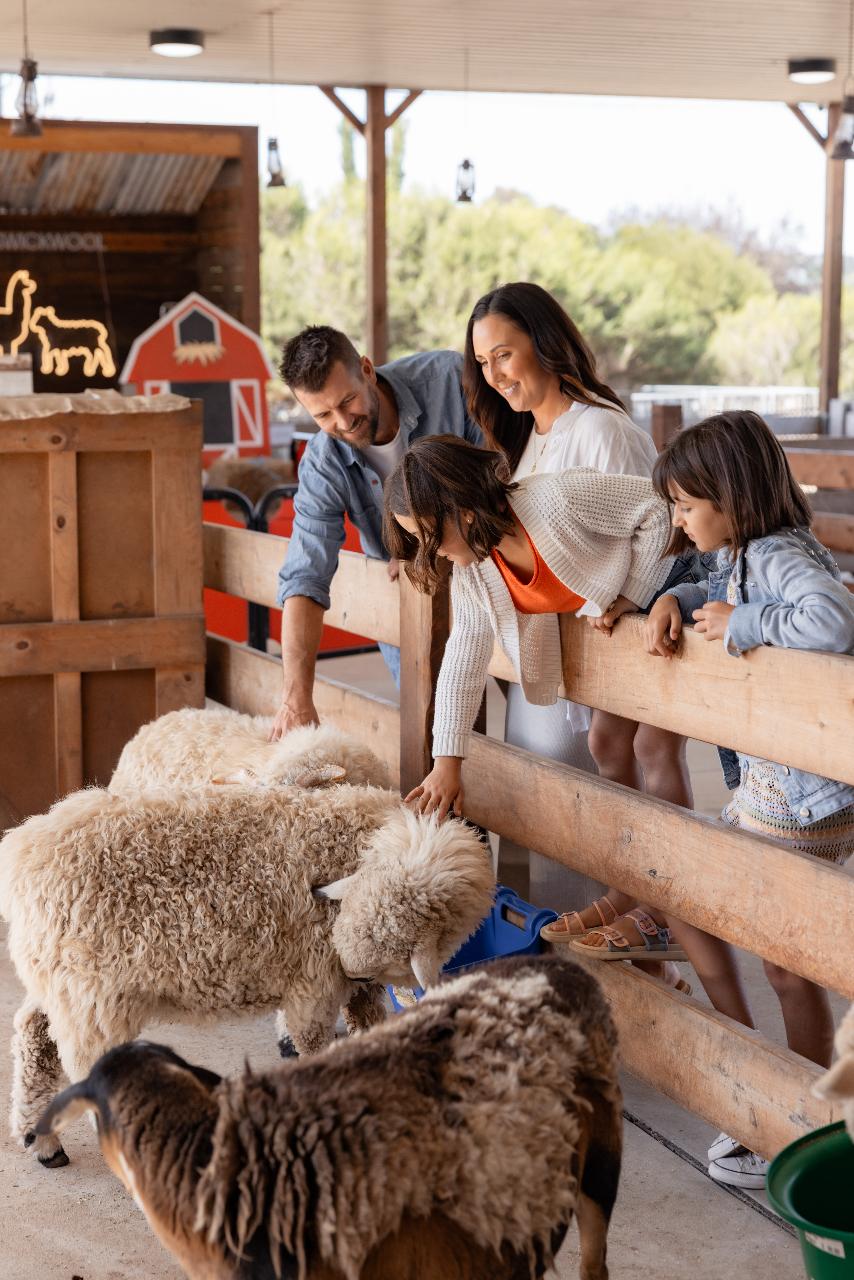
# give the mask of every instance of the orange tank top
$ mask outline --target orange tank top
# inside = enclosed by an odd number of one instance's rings
[[[534,557],[534,570],[532,576],[525,582],[495,549],[491,553],[491,557],[508,588],[512,600],[518,612],[530,614],[573,612],[584,606],[585,600],[567,587],[553,574],[522,526]]]

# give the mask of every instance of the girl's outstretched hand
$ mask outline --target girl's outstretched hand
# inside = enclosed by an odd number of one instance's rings
[[[588,616],[587,621],[597,630],[610,636],[612,629],[619,617],[628,612],[638,612],[638,605],[621,594],[609,607],[604,614],[599,617],[592,617]]]
[[[662,595],[653,605],[645,624],[645,635],[648,653],[672,659],[678,646],[678,640],[682,630],[682,620],[677,601],[672,595]]]
[[[720,601],[714,601],[694,611],[692,615],[695,621],[695,631],[703,635],[707,641],[723,639],[729,623],[729,619],[736,606]]]
[[[462,758],[457,757],[437,757],[432,770],[418,787],[414,788],[405,798],[405,803],[410,805],[417,811],[424,814],[436,812],[441,818],[451,814],[462,816],[464,794],[461,779]]]

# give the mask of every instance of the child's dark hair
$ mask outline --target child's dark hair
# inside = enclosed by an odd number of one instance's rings
[[[515,528],[506,497],[517,485],[510,483],[507,461],[501,452],[481,449],[454,435],[437,435],[414,442],[385,484],[384,541],[391,556],[403,562],[410,581],[421,591],[432,595],[444,576],[436,562],[446,520],[455,523],[479,561],[485,559],[505,534]],[[417,537],[402,529],[394,515],[411,516],[419,532]],[[473,522],[464,524],[460,518],[463,511],[472,512]]]
[[[667,503],[673,503],[672,491],[676,486],[692,498],[709,499],[726,518],[730,529],[726,540],[734,552],[752,540],[789,527],[809,527],[812,517],[811,507],[792,475],[782,446],[763,419],[754,412],[743,410],[713,415],[672,438],[657,459],[652,477],[656,491]],[[664,555],[680,555],[693,545],[684,530],[674,528]]]

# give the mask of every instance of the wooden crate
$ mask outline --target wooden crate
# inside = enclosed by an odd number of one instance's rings
[[[45,810],[59,796],[87,784],[106,785],[124,743],[147,721],[176,707],[204,705],[204,642],[200,490],[201,406],[197,404],[170,412],[66,413],[0,422],[0,812],[24,816]]]

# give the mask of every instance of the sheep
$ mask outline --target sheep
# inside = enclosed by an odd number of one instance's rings
[[[350,1041],[339,1041],[320,1056],[228,1080],[185,1062],[166,1047],[140,1042],[115,1049],[101,1059],[87,1079],[60,1094],[38,1123],[38,1134],[54,1142],[66,1124],[85,1111],[95,1113],[103,1157],[143,1210],[153,1230],[193,1280],[258,1280],[262,1277],[324,1280],[516,1280],[545,1274],[576,1212],[581,1236],[581,1280],[607,1280],[607,1230],[618,1187],[623,1137],[614,1024],[597,980],[577,964],[550,956],[500,960],[440,984],[414,1008]]]
[[[839,1101],[843,1103],[842,1112],[849,1135],[854,1142],[854,1004],[852,1004],[843,1018],[836,1032],[835,1043],[838,1059],[813,1087],[813,1091],[816,1096],[832,1101]]]
[[[209,1019],[221,1014],[281,1009],[290,1039],[282,1052],[315,1053],[332,1039],[339,1008],[346,1006],[355,1025],[368,1025],[380,1016],[374,994],[386,983],[428,986],[489,909],[495,887],[491,863],[475,830],[460,822],[441,824],[408,811],[390,791],[345,785],[326,791],[232,786],[144,792],[128,797],[95,788],[71,794],[45,814],[28,820],[0,840],[0,911],[9,922],[8,951],[27,996],[15,1019],[11,1130],[49,1168],[68,1163],[63,1150],[34,1140],[34,1122],[63,1070],[72,1081],[82,1078],[102,1051],[134,1037],[150,1019]]]
[[[124,747],[108,787],[112,793],[125,794],[162,785],[192,785],[232,780],[263,785],[293,784],[305,787],[320,786],[345,780],[349,783],[387,787],[389,782],[387,767],[366,747],[329,723],[296,728],[275,743],[267,741],[273,718],[244,715],[227,708],[187,709],[170,712],[143,726]]]

